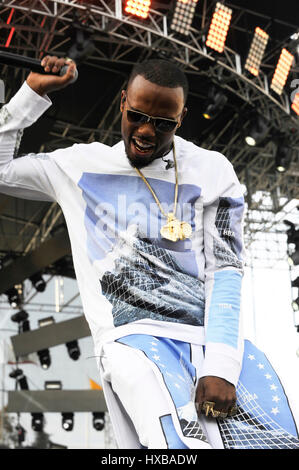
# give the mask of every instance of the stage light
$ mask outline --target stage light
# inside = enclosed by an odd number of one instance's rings
[[[292,159],[293,154],[293,150],[289,147],[284,144],[282,144],[277,147],[275,158],[275,163],[276,171],[280,172],[281,173],[286,171],[290,166]]]
[[[245,140],[248,146],[255,146],[259,143],[263,141],[263,140],[266,136],[268,132],[269,128],[267,123],[263,117],[258,115],[253,121],[246,135],[245,136]]]
[[[267,44],[269,37],[269,35],[264,31],[260,28],[258,26],[255,30],[254,36],[252,41],[247,59],[244,67],[252,74],[255,76],[258,76],[260,67],[262,60]]]
[[[29,278],[32,283],[32,284],[38,292],[44,292],[46,287],[46,283],[42,277],[41,274],[37,273]]]
[[[42,368],[46,370],[47,369],[50,367],[51,363],[51,358],[50,354],[49,349],[38,350],[37,352]]]
[[[225,106],[228,100],[227,96],[222,93],[221,91],[217,91],[213,88],[209,90],[208,99],[208,100],[205,111],[203,113],[203,117],[206,119],[213,119],[219,115]]]
[[[76,360],[80,357],[80,350],[77,339],[69,342],[67,342],[66,345],[68,352],[69,355],[71,359]]]
[[[299,251],[297,248],[293,253],[289,253],[288,256],[288,262],[290,266],[297,266],[299,263]]]
[[[51,359],[50,352],[48,348],[45,348],[45,349],[37,351],[37,352],[42,368],[46,370],[50,367],[51,363]],[[53,317],[47,317],[47,318],[39,320],[38,321],[39,327],[43,327],[51,324],[55,322]]]
[[[22,310],[11,316],[11,320],[19,324],[19,333],[23,332],[30,331],[30,324],[28,318],[28,313],[24,310]]]
[[[198,0],[177,0],[174,13],[171,24],[170,28],[175,31],[182,34],[187,35],[189,34],[190,29],[194,16],[196,7]]]
[[[224,49],[225,42],[230,24],[232,13],[232,9],[225,6],[219,2],[217,2],[216,7],[214,11],[206,42],[206,45],[217,52],[222,53]]]
[[[299,92],[297,92],[294,97],[291,107],[294,112],[298,115],[299,115]]]
[[[62,389],[62,385],[61,381],[45,381],[44,387],[45,385],[45,390],[60,390]]]
[[[32,419],[31,423],[32,429],[36,432],[41,432],[43,431],[44,419],[43,413],[31,413]]]
[[[105,413],[103,412],[93,412],[93,426],[97,431],[101,431],[104,429],[105,425]]]
[[[149,0],[127,0],[126,3],[125,8],[125,12],[130,14],[139,18],[145,19],[147,18],[149,14],[149,10],[151,5],[151,1]]]
[[[9,289],[4,293],[6,294],[8,298],[8,302],[9,302],[12,308],[16,308],[20,306],[21,306],[22,302],[22,290],[21,290],[16,287],[13,287]]]
[[[287,220],[282,221],[291,228],[289,228],[286,233],[287,235],[288,253],[288,262],[290,266],[297,266],[299,263],[299,229],[295,229],[295,224]],[[288,245],[294,245],[294,248],[291,246]]]
[[[39,327],[47,326],[53,324],[55,321],[54,317],[50,316],[51,317],[48,317],[38,320],[38,323]]]
[[[63,429],[67,431],[71,431],[73,430],[74,422],[74,413],[70,412],[71,413],[62,413],[62,425]]]
[[[293,311],[298,311],[299,309],[299,297],[297,297],[297,299],[292,301],[292,305]]]
[[[287,49],[283,48],[278,62],[274,73],[270,87],[279,95],[281,95],[289,74],[294,58],[294,57]]]
[[[28,313],[24,310],[20,310],[20,311],[16,313],[11,316],[11,320],[14,322],[20,323],[28,319]]]
[[[23,370],[18,368],[14,370],[9,374],[9,377],[14,378],[19,385],[21,390],[29,390],[27,379],[25,375],[23,374]]]

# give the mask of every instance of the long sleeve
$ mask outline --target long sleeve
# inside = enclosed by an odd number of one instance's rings
[[[22,135],[24,129],[34,123],[49,107],[52,104],[48,97],[42,97],[35,93],[25,82],[10,102],[2,107],[0,111],[0,192],[17,197],[40,200],[56,200],[55,193],[47,175],[49,167],[52,165],[46,154],[30,154],[24,157],[14,158],[18,149]]]
[[[205,332],[206,340],[204,365],[201,373],[201,377],[209,375],[223,378],[236,385],[238,380],[241,369],[243,352],[243,340],[241,310],[241,292],[244,260],[243,229],[244,199],[241,186],[231,164],[225,158],[223,168],[219,168],[218,175],[215,179],[215,188],[217,196],[204,207],[204,241],[205,263]]]

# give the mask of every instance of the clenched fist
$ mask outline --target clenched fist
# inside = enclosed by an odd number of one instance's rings
[[[53,91],[59,90],[65,87],[72,82],[75,76],[76,70],[76,64],[70,59],[63,58],[59,58],[55,56],[46,56],[41,60],[41,65],[44,69],[45,72],[49,72],[49,74],[40,74],[31,71],[26,80],[28,85],[37,93],[42,96],[49,93]],[[68,66],[66,73],[62,76],[50,74],[51,72],[55,73],[59,73],[62,67],[66,65]]]
[[[237,401],[236,392],[234,385],[221,378],[213,376],[206,376],[201,378],[198,382],[196,393],[195,401],[197,409],[199,415],[201,412],[202,406],[205,401],[212,402],[215,404],[214,411],[219,412],[225,415],[235,406]]]

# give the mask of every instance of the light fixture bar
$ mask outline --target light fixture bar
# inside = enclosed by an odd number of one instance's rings
[[[278,62],[275,71],[270,87],[279,95],[281,95],[289,74],[294,58],[294,57],[287,49],[283,48]]]
[[[47,390],[61,390],[62,388],[62,382],[60,381],[45,381],[44,386],[46,391]]]
[[[213,15],[206,42],[206,45],[212,49],[216,50],[217,52],[221,53],[223,52],[227,35],[230,24],[232,13],[232,9],[225,6],[221,3],[217,2]]]
[[[299,92],[297,92],[294,97],[294,99],[292,103],[291,107],[295,113],[299,116]]]
[[[8,401],[6,409],[7,413],[20,413],[51,412],[107,412],[107,404],[102,390],[55,390],[51,390],[26,390],[8,391]]]
[[[42,327],[50,325],[56,322],[55,321],[55,320],[53,316],[51,316],[46,318],[40,319],[39,318],[38,323],[39,327]]]
[[[151,4],[151,0],[127,0],[126,3],[125,8],[125,12],[143,19],[145,19],[148,17]]]
[[[191,27],[195,12],[195,10],[198,0],[177,0],[175,9],[170,28],[175,31],[181,34],[188,35],[190,31],[190,27]]]
[[[254,36],[252,41],[247,59],[244,67],[252,74],[255,76],[258,76],[260,67],[265,50],[268,42],[269,36],[266,32],[261,29],[258,26],[255,30]]]

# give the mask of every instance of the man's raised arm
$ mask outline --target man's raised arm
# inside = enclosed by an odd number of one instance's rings
[[[46,157],[32,154],[24,157],[15,159],[24,129],[31,125],[51,106],[51,102],[47,95],[53,91],[61,89],[71,83],[76,72],[76,63],[66,60],[48,56],[41,61],[45,71],[50,73],[45,75],[31,72],[26,81],[12,99],[0,109],[0,192],[17,197],[42,200],[56,200],[55,193],[49,180],[47,168],[51,163],[46,161]],[[63,76],[49,74],[52,72],[57,73],[65,64],[69,64],[67,70]]]

